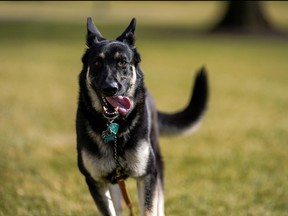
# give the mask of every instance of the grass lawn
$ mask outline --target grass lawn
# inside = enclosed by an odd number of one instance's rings
[[[50,2],[0,2],[0,9],[0,148],[0,216],[55,216],[98,215],[84,180],[77,167],[76,154],[75,117],[78,89],[78,75],[81,69],[81,56],[85,47],[86,17],[91,15],[99,18],[99,27],[103,34],[113,40],[126,27],[132,16],[138,17],[137,46],[142,55],[142,67],[145,73],[146,84],[154,96],[160,110],[172,112],[182,108],[187,103],[196,70],[205,65],[209,73],[210,90],[209,107],[200,129],[194,135],[173,137],[161,137],[161,145],[165,162],[166,190],[166,215],[253,215],[262,216],[287,215],[288,209],[288,75],[288,38],[249,37],[200,34],[196,32],[212,26],[211,16],[218,13],[216,2],[187,2],[183,3],[169,2],[163,3],[137,2],[114,2],[103,6],[109,11],[109,16],[91,13],[100,6],[89,2],[80,3]],[[288,29],[287,2],[266,2],[267,11],[279,28]],[[133,180],[128,180],[129,191],[136,206],[137,201],[136,188]],[[151,11],[151,15],[144,13],[145,9]]]

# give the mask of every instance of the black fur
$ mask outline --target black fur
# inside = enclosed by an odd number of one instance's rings
[[[108,107],[109,116],[116,105],[108,104],[109,98],[123,98],[116,101],[129,104],[123,105],[124,111],[120,111],[113,122],[119,124],[119,131],[117,141],[117,152],[123,178],[131,177],[137,179],[139,192],[141,215],[164,215],[164,208],[163,191],[164,185],[163,164],[158,141],[159,130],[165,132],[179,132],[193,126],[202,116],[206,106],[208,93],[206,73],[204,67],[197,75],[190,104],[183,111],[173,114],[167,114],[157,111],[153,99],[145,87],[143,73],[140,67],[141,57],[135,46],[135,33],[136,21],[134,17],[126,30],[115,40],[108,40],[103,37],[93,22],[91,18],[88,18],[86,43],[88,47],[82,58],[83,67],[79,77],[79,90],[78,107],[76,120],[78,165],[81,172],[85,177],[90,192],[100,212],[104,215],[118,215],[120,207],[116,205],[114,211],[105,194],[109,187],[116,183],[115,178],[116,163],[114,155],[115,151],[113,143],[104,143],[101,138],[102,132],[106,130],[108,121],[103,107]]]

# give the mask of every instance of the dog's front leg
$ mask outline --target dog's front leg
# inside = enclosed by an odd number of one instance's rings
[[[146,176],[137,180],[137,184],[138,196],[141,214],[143,216],[164,216],[164,194],[162,182],[157,174],[150,174]]]
[[[96,205],[103,216],[116,216],[116,213],[114,207],[107,184],[101,183],[96,182],[89,178],[86,178],[87,185]]]
[[[117,216],[122,216],[122,197],[120,188],[119,188],[118,184],[109,184],[109,189],[112,200],[114,204],[114,206],[116,213]]]

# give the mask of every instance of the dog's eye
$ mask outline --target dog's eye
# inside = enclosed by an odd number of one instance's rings
[[[123,61],[122,59],[118,61],[118,66],[123,68],[127,66],[128,62],[124,60]]]
[[[94,64],[96,68],[101,68],[102,66],[102,62],[100,60],[96,60]]]

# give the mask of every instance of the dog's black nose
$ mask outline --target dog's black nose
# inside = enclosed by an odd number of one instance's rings
[[[116,94],[118,90],[118,85],[115,81],[113,82],[107,82],[103,84],[101,89],[102,93],[106,96],[112,96]]]

